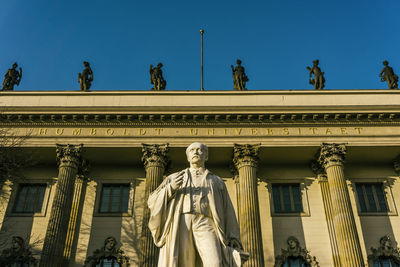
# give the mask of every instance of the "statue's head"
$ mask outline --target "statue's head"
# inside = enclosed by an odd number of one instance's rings
[[[18,66],[19,65],[15,62],[12,66],[12,68],[16,69]]]
[[[15,251],[20,251],[24,246],[24,241],[22,237],[18,236],[13,236],[12,239],[12,249]]]
[[[243,62],[239,59],[237,59],[236,63],[239,65]]]
[[[111,236],[107,238],[106,238],[104,242],[104,250],[107,251],[113,251],[115,248],[117,244],[117,242],[115,238]]]
[[[388,65],[388,61],[386,59],[384,62],[383,60],[383,65],[387,66]]]
[[[162,63],[158,63],[157,67],[161,68],[163,65]]]
[[[85,67],[89,67],[90,66],[89,62],[85,61],[84,60],[83,64]]]
[[[313,61],[313,63],[314,65],[318,65],[319,64],[319,60],[317,59]]]
[[[387,235],[380,238],[380,244],[381,248],[385,249],[386,250],[390,250],[392,247],[391,241],[389,236]]]
[[[205,163],[208,159],[208,147],[204,144],[197,142],[195,142],[193,143],[187,147],[186,152],[186,154],[188,162],[193,163],[199,164],[200,162],[200,165]]]
[[[297,238],[293,236],[291,236],[287,239],[287,243],[290,250],[294,250],[298,248],[300,245],[300,244]]]

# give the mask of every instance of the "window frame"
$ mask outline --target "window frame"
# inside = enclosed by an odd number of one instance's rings
[[[12,185],[12,192],[8,207],[7,208],[7,216],[12,217],[45,217],[47,212],[51,191],[51,189],[54,184],[54,179],[48,180],[49,179],[31,180],[29,179],[20,183],[16,183]],[[17,199],[23,185],[45,185],[45,190],[44,192],[42,206],[40,212],[16,212],[15,207],[17,203]]]
[[[353,192],[357,210],[359,216],[396,216],[398,215],[393,196],[391,186],[390,180],[394,179],[387,177],[385,178],[354,178],[350,180],[350,186]],[[356,184],[368,184],[366,183],[373,184],[382,184],[383,193],[385,198],[387,209],[388,210],[384,212],[380,211],[362,211],[358,194]]]
[[[311,216],[309,206],[307,190],[307,186],[308,186],[306,177],[301,179],[284,179],[286,180],[278,179],[269,179],[266,181],[269,194],[270,205],[271,217],[307,217]],[[302,211],[300,212],[275,212],[275,207],[272,188],[272,184],[277,184],[281,185],[286,184],[299,184],[299,187],[301,199]]]
[[[97,187],[98,189],[96,193],[95,208],[94,216],[97,217],[129,217],[133,215],[134,202],[135,190],[135,181],[118,179],[119,180],[103,180],[99,182]],[[127,212],[100,212],[102,195],[103,191],[103,187],[106,185],[128,185],[129,187],[128,203],[128,207]]]

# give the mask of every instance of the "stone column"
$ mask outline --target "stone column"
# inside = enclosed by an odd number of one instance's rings
[[[320,185],[325,214],[330,240],[333,261],[334,267],[341,267],[339,254],[337,241],[334,222],[333,219],[333,210],[330,192],[327,176],[324,168],[316,161],[312,165],[313,172],[317,175],[317,178]]]
[[[353,211],[351,205],[348,188],[344,174],[344,163],[346,151],[346,148],[344,144],[331,144],[323,143],[321,146],[321,150],[318,161],[324,168],[326,172],[332,203],[332,218],[335,230],[341,266],[352,267],[362,267],[364,264],[360,243],[356,227]]]
[[[69,262],[74,248],[76,248],[77,238],[79,231],[80,218],[82,213],[83,203],[85,196],[87,181],[87,176],[89,172],[89,164],[87,160],[82,160],[82,164],[78,170],[78,176],[77,174],[74,188],[73,199],[69,221],[68,228],[64,252],[64,261],[66,266]]]
[[[233,161],[239,175],[239,201],[238,206],[240,231],[240,235],[244,250],[250,254],[249,261],[245,263],[245,266],[254,267],[264,266],[263,250],[259,210],[258,196],[257,179],[256,173],[258,160],[258,155],[259,145],[244,145],[234,144],[234,152]]]
[[[40,262],[40,266],[43,267],[65,266],[64,258],[63,255],[65,247],[68,228],[73,200],[75,180],[81,161],[81,154],[83,145],[76,146],[72,145],[57,145],[57,159],[59,167],[59,171],[55,193],[49,219]]]
[[[150,212],[147,206],[147,201],[150,194],[153,191],[160,185],[163,180],[164,175],[168,162],[167,154],[169,149],[168,144],[156,145],[158,144],[151,145],[143,144],[142,150],[143,154],[142,159],[146,172],[144,203],[141,238],[141,251],[140,266],[145,267],[153,267],[157,266],[159,249],[155,245],[150,231],[148,227],[148,223],[150,215]]]

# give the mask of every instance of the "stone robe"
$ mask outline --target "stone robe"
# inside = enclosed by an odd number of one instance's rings
[[[150,211],[149,228],[151,232],[156,246],[160,248],[158,266],[167,267],[179,267],[178,257],[179,247],[179,221],[181,217],[183,205],[184,190],[189,184],[189,169],[186,169],[184,175],[182,186],[174,192],[170,184],[170,179],[167,177],[157,189],[151,193],[148,200],[148,204]],[[206,179],[202,180],[200,196],[200,210],[205,210],[209,209],[214,223],[215,231],[220,241],[221,247],[221,255],[223,259],[223,266],[240,266],[240,260],[239,251],[228,246],[229,242],[234,239],[240,242],[239,228],[231,200],[228,194],[225,184],[222,179],[206,170]]]

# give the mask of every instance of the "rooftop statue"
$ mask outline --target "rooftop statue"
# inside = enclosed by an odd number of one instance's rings
[[[239,234],[239,228],[231,200],[224,182],[221,178],[206,169],[205,162],[208,158],[208,149],[206,145],[194,142],[186,150],[186,155],[191,167],[178,172],[174,173],[165,178],[158,188],[149,195],[148,204],[150,211],[149,228],[151,232],[156,246],[160,248],[158,267],[197,267],[201,266],[214,267],[241,266],[248,258],[248,253],[244,253]]]
[[[118,248],[116,239],[111,236],[106,238],[104,242],[104,246],[100,249],[94,251],[93,255],[88,257],[85,262],[85,267],[108,266],[112,266],[129,267],[129,257],[125,256],[123,251]]]
[[[83,91],[89,91],[90,87],[91,87],[91,83],[93,80],[93,73],[91,68],[89,62],[84,61],[83,64],[85,68],[83,71],[83,72],[78,74],[78,81],[80,84],[80,90]]]
[[[150,81],[152,85],[153,83],[153,88],[150,90],[157,90],[155,91],[165,90],[166,86],[166,82],[163,77],[162,71],[161,69],[163,65],[162,63],[158,63],[158,64],[154,69],[152,64],[150,64]]]
[[[398,84],[399,76],[394,73],[393,68],[390,67],[387,60],[383,61],[383,63],[384,67],[385,66],[380,73],[379,76],[380,77],[382,82],[386,81],[388,84],[389,89],[398,89]]]
[[[322,72],[318,65],[319,64],[319,60],[314,60],[313,63],[313,67],[306,67],[309,71],[309,83],[313,85],[315,90],[321,90],[325,87],[325,83],[324,72]],[[312,74],[314,74],[314,79],[312,78]]]
[[[246,87],[246,82],[250,81],[249,80],[245,73],[245,68],[240,64],[242,63],[241,60],[237,59],[237,66],[235,67],[232,65],[231,64],[233,79],[233,84],[234,90],[247,90]]]
[[[0,266],[7,267],[32,267],[37,266],[37,260],[33,257],[28,245],[26,246],[23,238],[19,236],[13,236],[12,239],[11,248],[3,250],[0,256]]]
[[[10,91],[14,90],[14,85],[19,85],[22,77],[22,68],[19,68],[19,72],[17,69],[18,65],[17,63],[14,63],[11,69],[7,69],[9,70],[6,72],[2,87],[2,90],[5,91]]]

